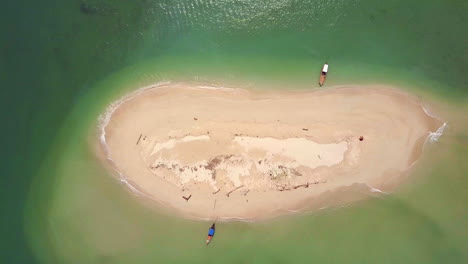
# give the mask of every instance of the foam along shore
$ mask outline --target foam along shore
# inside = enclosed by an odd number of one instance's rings
[[[354,185],[373,186],[369,190],[390,190],[396,181],[421,155],[423,145],[427,137],[441,126],[440,121],[426,114],[419,99],[395,89],[368,86],[364,87],[350,86],[317,91],[257,92],[238,89],[216,89],[193,85],[169,83],[145,88],[128,96],[110,107],[103,125],[102,143],[108,158],[123,180],[136,192],[161,204],[172,208],[186,216],[205,219],[226,218],[262,219],[309,208],[318,200],[326,204],[326,199],[334,199],[331,191]]]

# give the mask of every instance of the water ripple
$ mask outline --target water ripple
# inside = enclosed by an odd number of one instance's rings
[[[340,18],[343,16],[342,11],[354,5],[357,0],[265,0],[261,1],[241,0],[221,0],[217,1],[209,0],[181,0],[176,3],[169,1],[156,1],[145,11],[145,22],[152,23],[159,29],[167,28],[169,31],[192,30],[222,30],[223,32],[238,31],[261,31],[279,29],[299,28],[303,30],[314,27],[321,27],[325,26],[332,27],[338,23]]]

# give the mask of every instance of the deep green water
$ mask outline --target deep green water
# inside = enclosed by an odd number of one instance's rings
[[[56,0],[30,1],[18,0],[1,3],[0,63],[2,130],[2,169],[0,263],[320,263],[467,263],[468,227],[467,191],[468,124],[463,115],[468,102],[468,33],[468,2],[460,0],[392,1],[313,0],[307,1],[208,1],[104,0],[60,1]],[[317,72],[325,60],[331,64],[328,86],[341,84],[380,83],[398,86],[424,96],[436,98],[449,109],[442,116],[450,125],[439,141],[426,147],[424,156],[408,184],[395,193],[345,207],[325,210],[312,214],[283,218],[261,223],[221,223],[213,244],[206,248],[203,244],[207,223],[180,219],[148,208],[127,192],[125,187],[105,172],[94,157],[89,140],[96,133],[97,117],[107,105],[124,93],[153,82],[168,80],[196,81],[279,89],[316,88]]]

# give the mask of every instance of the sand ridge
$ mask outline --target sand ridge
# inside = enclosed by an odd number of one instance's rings
[[[374,87],[352,87],[322,90],[318,92],[255,92],[237,89],[208,89],[187,84],[167,84],[154,89],[148,89],[129,98],[116,109],[105,128],[105,137],[109,158],[113,160],[115,167],[140,191],[149,197],[173,208],[187,216],[206,218],[266,218],[308,207],[309,202],[323,193],[358,183],[384,189],[389,177],[396,177],[403,172],[416,160],[422,149],[422,144],[429,134],[440,126],[440,122],[424,112],[418,99],[397,90]]]

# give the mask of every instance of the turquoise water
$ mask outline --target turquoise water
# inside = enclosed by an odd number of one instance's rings
[[[2,4],[0,47],[1,109],[4,116],[2,167],[3,178],[0,263],[162,263],[175,262],[268,263],[307,262],[330,263],[462,263],[467,261],[467,164],[468,129],[463,117],[468,97],[466,35],[468,5],[465,1],[301,1],[134,1],[89,0],[78,1],[45,1],[27,5],[24,0]],[[136,199],[101,167],[92,150],[90,140],[96,133],[97,117],[108,104],[126,92],[156,81],[195,81],[271,89],[316,88],[317,70],[326,59],[331,65],[327,85],[377,83],[395,85],[429,98],[435,98],[447,106],[442,115],[450,127],[438,143],[430,145],[409,184],[394,194],[348,206],[260,223],[227,223],[220,225],[217,236],[208,249],[202,244],[208,223],[184,220],[156,210]]]

